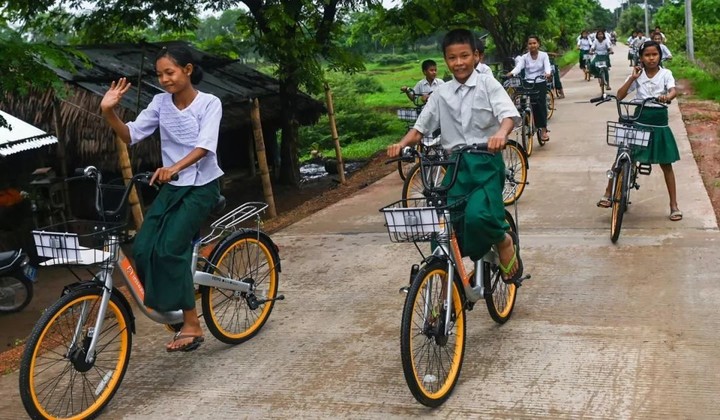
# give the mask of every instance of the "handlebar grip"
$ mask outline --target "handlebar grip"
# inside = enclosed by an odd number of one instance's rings
[[[606,98],[600,97],[595,97],[597,98],[592,98],[590,99],[590,103],[595,103],[603,101]]]
[[[177,181],[179,179],[179,175],[176,173],[171,176],[171,181]]]
[[[76,168],[74,171],[74,175],[77,176],[83,176],[85,175],[84,170],[85,172],[85,168]]]

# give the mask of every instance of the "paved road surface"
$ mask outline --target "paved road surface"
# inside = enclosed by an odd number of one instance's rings
[[[291,418],[402,418],[433,415],[444,418],[497,417],[528,418],[704,418],[720,416],[719,317],[720,300],[717,223],[690,150],[687,136],[676,104],[671,105],[671,123],[683,157],[676,167],[680,206],[686,217],[679,223],[668,222],[668,198],[659,168],[640,180],[618,244],[609,241],[610,211],[596,208],[615,149],[605,145],[605,121],[616,118],[612,103],[596,107],[587,102],[598,90],[596,82],[584,82],[577,66],[563,78],[567,98],[560,101],[550,125],[552,141],[531,157],[530,183],[519,205],[526,271],[534,276],[520,291],[513,319],[502,327],[495,325],[481,305],[468,314],[468,342],[462,374],[452,397],[441,408],[431,411],[415,402],[403,381],[399,352],[399,325],[403,296],[397,293],[417,255],[412,245],[389,243],[378,208],[398,198],[401,183],[395,174],[275,235],[283,258],[281,289],[288,299],[279,303],[261,334],[243,345],[231,348],[210,337],[199,351],[189,354],[166,354],[163,345],[170,337],[163,328],[141,320],[128,374],[102,418],[142,419]],[[16,373],[0,377],[0,418],[21,418]],[[617,89],[628,72],[624,47],[613,57],[612,86]]]

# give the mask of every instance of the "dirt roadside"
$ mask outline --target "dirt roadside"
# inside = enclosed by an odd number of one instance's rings
[[[299,190],[282,188],[275,189],[275,197],[280,215],[274,219],[265,221],[264,229],[271,233],[290,225],[356,192],[395,170],[395,165],[385,165],[384,153],[379,153],[364,166],[349,177],[346,185],[340,185],[331,178],[304,187]],[[720,221],[720,104],[710,101],[700,100],[695,97],[687,80],[678,80],[679,104],[696,161],[716,214]],[[2,320],[4,325],[13,324],[12,332],[3,330],[0,339],[0,375],[16,370],[23,347],[22,340],[28,333],[39,315],[36,310],[24,320],[19,322],[7,319]],[[44,293],[37,293],[33,303],[42,308],[49,306],[58,296],[63,284],[71,282],[62,279],[55,280],[60,285],[58,290],[46,287]],[[229,197],[230,204],[240,199],[262,200],[262,193],[259,187],[255,190],[245,192],[252,197]]]

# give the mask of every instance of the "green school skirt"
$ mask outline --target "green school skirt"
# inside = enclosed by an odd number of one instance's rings
[[[490,250],[491,246],[502,241],[509,226],[505,219],[505,209],[502,195],[505,179],[505,167],[502,155],[498,153],[494,155],[463,153],[457,165],[449,167],[443,182],[449,182],[456,167],[458,171],[457,180],[448,193],[448,204],[457,204],[453,225],[457,234],[462,256],[468,256],[473,260],[479,260]]]
[[[662,164],[668,164],[680,160],[679,151],[674,136],[671,130],[668,126],[668,112],[667,108],[661,108],[645,107],[636,124],[641,126],[646,125],[646,128],[652,128],[651,140],[648,148],[636,151],[634,154],[635,159],[641,163]]]
[[[596,54],[594,58],[591,60],[590,67],[590,71],[593,76],[599,77],[601,69],[597,68],[597,62],[603,62],[607,64],[607,67],[603,69],[605,71],[605,75],[609,81],[608,71],[611,66],[610,62],[609,55]]]
[[[134,255],[137,272],[145,287],[145,305],[157,311],[164,312],[176,310],[189,310],[195,308],[194,288],[190,265],[192,260],[192,239],[197,234],[219,198],[219,182],[215,180],[203,186],[175,186],[168,184],[164,185],[145,216],[144,221],[134,243]]]

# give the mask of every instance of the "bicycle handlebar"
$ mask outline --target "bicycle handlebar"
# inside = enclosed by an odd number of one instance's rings
[[[136,174],[131,178],[131,182],[127,183],[122,197],[116,209],[111,211],[105,210],[102,201],[101,185],[102,179],[102,174],[93,166],[89,166],[84,168],[77,168],[75,171],[76,176],[68,178],[65,181],[71,181],[81,179],[91,179],[95,180],[96,187],[95,202],[95,208],[98,214],[102,217],[114,217],[121,211],[128,199],[131,188],[135,183],[139,183],[149,185],[150,180],[155,172],[144,172]],[[172,174],[171,181],[177,181],[179,178],[179,174]]]

